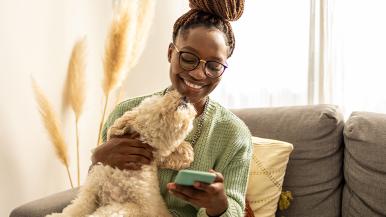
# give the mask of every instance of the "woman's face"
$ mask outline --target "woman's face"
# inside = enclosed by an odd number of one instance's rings
[[[188,52],[195,55],[201,59],[207,61],[215,61],[226,65],[228,50],[225,39],[224,34],[220,31],[216,29],[204,27],[197,27],[190,29],[183,33],[178,35],[175,42],[175,46],[171,43],[168,50],[168,59],[171,64],[170,69],[170,78],[174,89],[175,87],[181,95],[187,96],[191,103],[203,103],[207,95],[212,92],[219,83],[222,77],[213,78],[206,75],[204,69],[205,63],[201,61],[195,69],[189,71],[182,68],[179,61],[179,55],[178,51],[183,52]]]

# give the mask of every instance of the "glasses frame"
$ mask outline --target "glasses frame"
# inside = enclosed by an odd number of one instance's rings
[[[181,68],[188,71],[192,71],[196,69],[200,64],[202,62],[204,63],[203,68],[203,70],[206,76],[212,78],[218,78],[222,76],[225,71],[228,67],[228,66],[223,64],[223,63],[216,61],[210,61],[204,60],[199,57],[193,53],[185,51],[180,51],[176,45],[172,42],[171,43],[174,47],[179,55],[179,64]],[[196,57],[199,61],[198,62],[193,69],[187,69],[182,66],[181,61],[181,56],[183,53],[187,53],[192,55]],[[214,62],[222,65],[223,66],[223,70],[222,71],[218,76],[214,76],[211,74],[207,72],[206,67],[207,69],[207,64],[211,62]]]

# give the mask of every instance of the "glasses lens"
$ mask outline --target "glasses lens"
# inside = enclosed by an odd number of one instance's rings
[[[219,77],[223,72],[225,68],[224,65],[223,65],[220,63],[212,61],[208,61],[206,64],[206,68],[205,69],[209,76],[212,77]]]
[[[192,70],[196,68],[200,61],[198,57],[192,54],[188,53],[182,53],[181,51],[180,56],[180,66],[185,70]]]

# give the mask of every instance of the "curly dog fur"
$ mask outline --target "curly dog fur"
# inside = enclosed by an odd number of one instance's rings
[[[132,110],[127,112],[120,118],[115,121],[108,131],[108,139],[115,135],[123,135],[127,133],[138,132],[141,140],[155,148],[153,155],[155,160],[149,165],[143,165],[140,170],[122,170],[105,165],[100,164],[94,165],[89,174],[76,199],[60,213],[55,213],[45,217],[157,217],[171,217],[160,193],[157,171],[159,167],[177,170],[189,167],[193,159],[193,149],[190,143],[183,141],[193,126],[193,120],[196,114],[194,107],[189,103],[176,91],[170,91],[163,96],[157,95],[147,98],[138,106]]]

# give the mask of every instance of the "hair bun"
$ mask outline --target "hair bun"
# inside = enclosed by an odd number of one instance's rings
[[[190,6],[193,9],[199,10],[208,13],[216,15],[228,21],[233,21],[238,20],[241,16],[243,12],[244,8],[244,0],[189,0]]]

